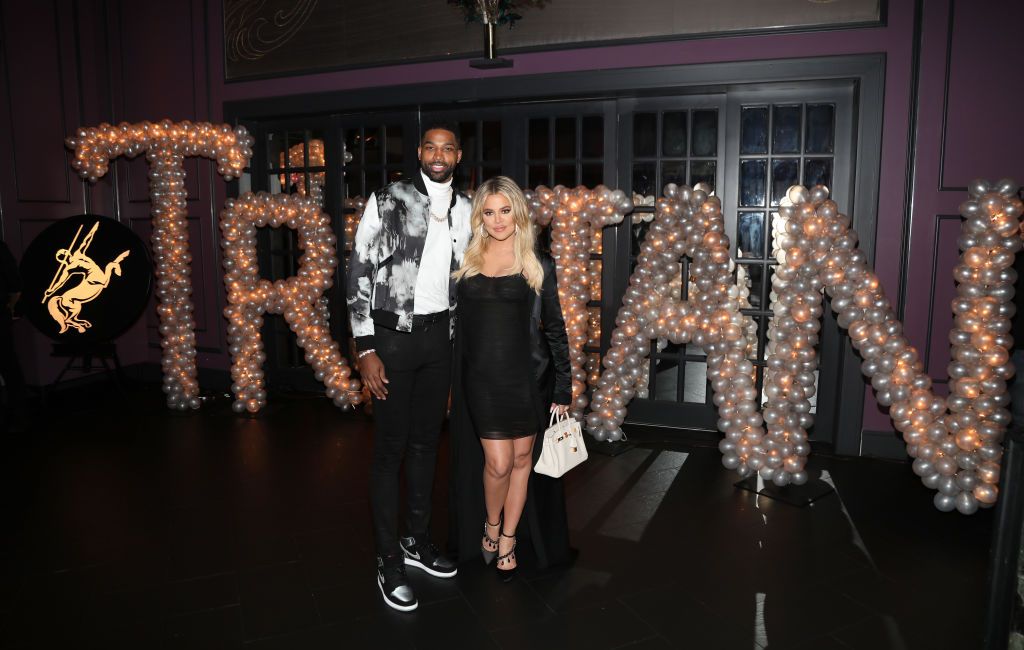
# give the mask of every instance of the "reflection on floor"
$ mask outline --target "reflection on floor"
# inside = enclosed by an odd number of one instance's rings
[[[39,415],[31,432],[8,437],[3,462],[4,529],[1,646],[16,648],[489,648],[871,648],[979,648],[991,512],[966,517],[934,511],[930,494],[903,463],[814,456],[813,473],[836,487],[836,493],[800,509],[735,488],[736,477],[721,467],[713,438],[704,446],[682,446],[668,431],[615,458],[596,453],[566,479],[572,532],[579,555],[572,566],[539,573],[524,556],[522,577],[506,586],[474,563],[449,582],[411,575],[422,605],[416,613],[400,614],[383,607],[374,583],[366,489],[372,423],[362,415],[342,414],[321,398],[274,395],[266,413],[254,418],[234,416],[225,402],[209,404],[200,412],[179,414],[162,409],[159,391],[141,387],[127,397],[110,391],[103,409],[71,404],[72,416]],[[446,531],[444,462],[438,478],[434,530]],[[71,433],[71,418],[86,425]]]

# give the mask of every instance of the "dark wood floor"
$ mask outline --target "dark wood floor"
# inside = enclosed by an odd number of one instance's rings
[[[372,426],[363,415],[341,413],[321,397],[275,395],[266,413],[254,418],[233,415],[224,399],[184,415],[165,410],[158,389],[138,385],[126,395],[113,390],[59,396],[33,418],[30,431],[6,435],[3,458],[2,592],[0,646],[15,648],[558,648],[807,648],[975,648],[979,646],[992,512],[966,517],[939,513],[907,464],[815,455],[812,475],[827,478],[837,492],[801,509],[736,488],[712,440],[685,446],[669,432],[645,434],[637,447],[614,458],[598,454],[567,478],[573,544],[580,552],[572,567],[536,572],[524,556],[522,576],[506,586],[474,562],[448,582],[409,572],[422,606],[409,615],[385,608],[375,584],[366,490]],[[444,545],[446,469],[441,462],[433,528]]]

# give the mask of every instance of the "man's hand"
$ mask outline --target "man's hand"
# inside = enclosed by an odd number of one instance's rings
[[[384,365],[382,361],[375,352],[371,352],[358,359],[358,365],[359,371],[364,383],[370,390],[374,397],[380,400],[386,400],[387,392],[386,384],[389,383],[386,377]]]

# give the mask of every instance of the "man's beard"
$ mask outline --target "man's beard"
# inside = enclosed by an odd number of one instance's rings
[[[440,172],[434,172],[430,167],[430,163],[421,162],[421,169],[424,174],[434,182],[440,183],[444,183],[453,177],[454,165],[446,167],[445,169]]]

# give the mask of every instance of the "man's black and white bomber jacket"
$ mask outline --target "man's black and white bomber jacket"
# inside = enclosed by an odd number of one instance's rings
[[[358,351],[374,348],[374,324],[407,333],[412,327],[416,283],[430,220],[429,198],[422,175],[417,171],[411,179],[403,179],[392,183],[368,197],[376,201],[377,218],[365,214],[357,229],[347,275],[347,300],[350,322]],[[448,224],[452,243],[451,272],[460,268],[471,233],[470,221],[471,198],[453,188],[451,203],[448,210]],[[450,336],[454,333],[456,297],[456,282],[449,278]]]

